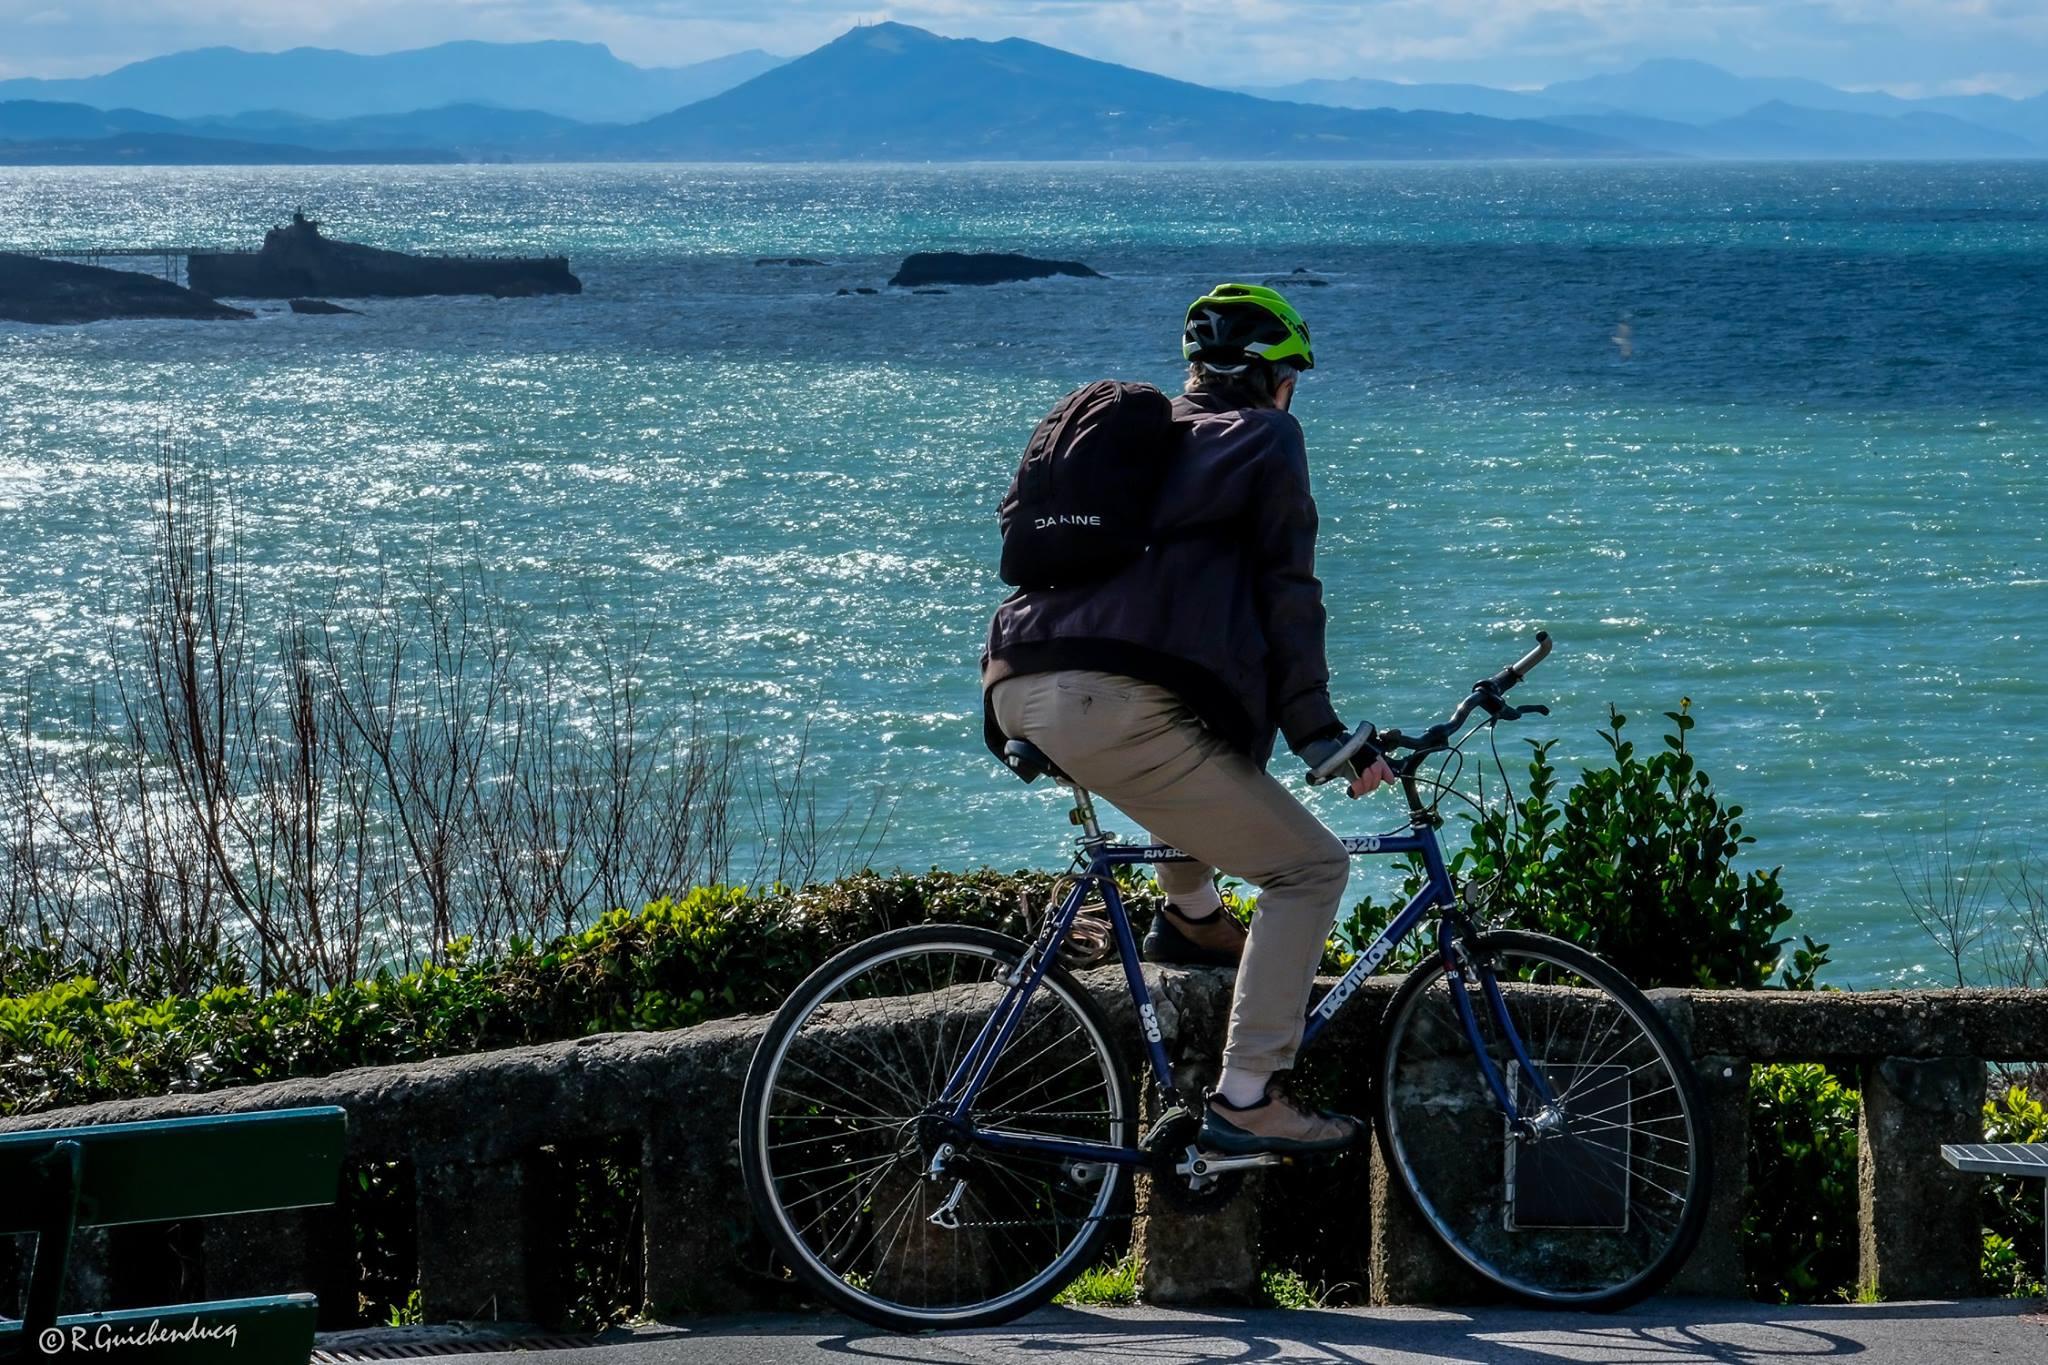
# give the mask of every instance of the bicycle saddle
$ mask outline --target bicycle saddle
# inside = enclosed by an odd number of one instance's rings
[[[1048,774],[1057,781],[1071,781],[1046,754],[1028,741],[1010,739],[1003,748],[1003,760],[1019,778],[1028,784]]]

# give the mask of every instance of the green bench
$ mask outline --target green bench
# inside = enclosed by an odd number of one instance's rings
[[[0,1237],[33,1234],[37,1241],[22,1321],[0,1320],[0,1360],[145,1362],[149,1365],[306,1365],[312,1349],[318,1302],[310,1293],[59,1317],[59,1306],[76,1230],[330,1205],[337,1200],[347,1117],[338,1107],[0,1134]]]

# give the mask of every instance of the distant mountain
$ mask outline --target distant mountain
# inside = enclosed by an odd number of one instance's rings
[[[0,141],[0,165],[57,165],[80,166],[138,165],[326,165],[349,164],[437,164],[457,162],[462,158],[446,150],[390,148],[369,152],[323,150],[297,146],[196,137],[184,133],[144,132],[120,133],[103,137]]]
[[[1658,157],[1730,157],[1744,154],[1729,151],[1726,144],[1700,125],[1633,114],[1614,113],[1559,115],[1546,120],[1552,124],[1598,135],[1617,137],[1643,150],[1645,154]]]
[[[1703,123],[1739,116],[1758,106],[1774,102],[1820,110],[1881,114],[1903,113],[1911,106],[1891,95],[1840,91],[1813,80],[1741,77],[1704,62],[1674,59],[1646,61],[1633,70],[1556,83],[1544,88],[1541,95],[1567,113],[1588,113],[1614,110],[1686,123]]]
[[[823,47],[700,103],[622,130],[602,144],[609,154],[733,160],[1338,159],[1604,156],[1631,150],[1609,138],[1548,124],[1455,114],[1361,111],[1273,101],[1173,80],[1018,39],[995,42],[944,38],[904,24],[884,23],[855,29]]]
[[[1365,79],[1308,81],[1251,93],[1343,107],[1425,109],[1547,119],[1560,125],[1646,143],[1660,151],[1711,156],[1792,155],[1790,147],[1864,147],[1865,151],[1806,152],[1801,155],[1956,156],[2028,154],[2000,136],[1984,140],[1950,125],[1914,125],[1895,121],[1923,115],[1943,117],[2030,142],[2034,152],[2048,154],[2048,94],[2021,101],[1997,95],[1939,96],[1914,101],[1883,92],[1845,91],[1808,79],[1742,77],[1698,60],[1664,59],[1646,62],[1631,70],[1553,84],[1531,93],[1468,85],[1412,85]],[[1834,125],[1792,118],[1784,109],[1895,120],[1891,125]],[[1689,132],[1725,123],[1734,125],[1701,137]]]
[[[0,142],[55,139],[94,139],[141,131],[172,133],[191,131],[178,120],[130,109],[103,110],[80,104],[50,101],[16,100],[0,102]]]
[[[1946,114],[1982,126],[2023,137],[2048,150],[2048,93],[2027,99],[2017,100],[1994,95],[1942,96],[1909,103],[1908,108]]]
[[[1890,117],[1797,107],[1773,101],[1732,118],[1707,125],[1707,133],[1743,144],[1746,155],[1816,158],[1958,158],[2040,156],[2043,150],[2024,139],[1941,114],[1917,111]]]
[[[513,44],[466,42],[372,56],[308,47],[277,53],[253,53],[231,48],[200,49],[137,62],[100,76],[65,80],[19,79],[0,82],[0,99],[66,100],[104,108],[130,107],[179,118],[231,116],[252,111],[279,110],[317,118],[346,118],[469,103],[537,110],[579,120],[632,121],[703,99],[769,70],[783,59],[753,50],[678,68],[643,68],[620,60],[599,44],[549,41]]]
[[[1465,85],[1402,85],[1380,81],[1319,81],[1272,89],[1290,101],[1210,89],[1016,39],[995,42],[949,39],[897,23],[855,28],[833,42],[706,98],[640,121],[588,122],[545,110],[467,101],[341,117],[314,116],[284,104],[192,117],[47,100],[0,100],[0,156],[12,162],[292,164],[342,161],[659,159],[796,161],[1539,158],[1647,155],[1764,158],[1980,158],[2048,155],[2048,97],[2022,101],[1984,95],[1921,101],[1835,90],[1811,81],[1742,78],[1699,62],[1664,62],[1529,94]],[[604,48],[575,44],[457,44],[379,59],[303,50],[260,60],[335,58],[372,64],[483,53],[505,74],[507,61],[662,76],[617,61]],[[397,98],[398,85],[357,90],[358,101]],[[534,100],[569,87],[520,91]]]
[[[436,160],[483,159],[514,156],[537,159],[573,156],[586,139],[604,129],[544,113],[465,105],[343,120],[322,120],[272,111],[209,119],[177,120],[129,109],[99,110],[84,105],[39,101],[0,101],[0,141],[79,141],[146,132],[246,144],[280,145],[301,151],[366,153],[400,151],[415,159],[431,150]],[[351,162],[375,159],[352,155]]]
[[[1559,116],[1550,121],[1582,131],[1623,139],[1656,152],[1675,156],[1764,159],[1959,159],[2039,157],[2042,149],[2027,140],[1944,115],[1920,111],[1891,116],[1817,110],[1772,101],[1734,117],[1698,124],[1621,113]]]
[[[254,138],[333,150],[367,151],[397,147],[436,147],[478,158],[513,156],[530,159],[553,159],[574,154],[600,125],[592,125],[540,111],[503,109],[475,104],[460,104],[396,114],[369,115],[339,120],[312,119],[276,111],[252,112],[225,118],[190,120],[183,127],[206,136]]]
[[[1286,85],[1243,87],[1241,92],[1263,98],[1359,109],[1389,108],[1397,110],[1466,113],[1498,118],[1542,118],[1571,112],[1568,107],[1541,95],[1467,84],[1413,84],[1365,78],[1310,80]]]
[[[1560,106],[1563,113],[1586,113],[1613,110],[1701,124],[1744,116],[1763,105],[1781,104],[1810,110],[1892,117],[1923,113],[1944,115],[1998,131],[2048,140],[2048,95],[2022,100],[1987,94],[1906,99],[1883,91],[1846,91],[1809,79],[1738,76],[1705,62],[1665,59],[1647,62],[1630,71],[1553,84],[1541,91],[1541,97]]]

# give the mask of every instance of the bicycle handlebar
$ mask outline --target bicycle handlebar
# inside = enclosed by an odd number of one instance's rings
[[[1535,646],[1513,663],[1476,684],[1448,719],[1411,738],[1398,730],[1375,731],[1371,726],[1361,726],[1335,754],[1311,770],[1307,779],[1311,786],[1329,782],[1369,745],[1386,757],[1398,748],[1413,751],[1403,765],[1409,769],[1426,754],[1443,749],[1475,709],[1483,709],[1496,719],[1513,720],[1526,713],[1549,714],[1545,706],[1510,707],[1501,699],[1549,655],[1554,644],[1547,632],[1537,631]]]
[[[1547,658],[1552,649],[1552,642],[1547,632],[1537,631],[1536,645],[1517,661],[1502,670],[1488,681],[1500,691],[1504,693],[1525,678],[1528,672]]]

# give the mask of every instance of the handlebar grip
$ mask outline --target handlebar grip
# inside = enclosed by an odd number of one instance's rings
[[[1347,763],[1365,749],[1372,746],[1377,732],[1371,725],[1361,725],[1330,758],[1310,770],[1307,781],[1310,786],[1321,785],[1331,780],[1344,768]]]
[[[1496,674],[1489,681],[1492,687],[1501,692],[1507,691],[1523,680],[1527,673],[1544,660],[1552,651],[1552,640],[1546,631],[1537,631],[1537,644],[1522,657]]]

